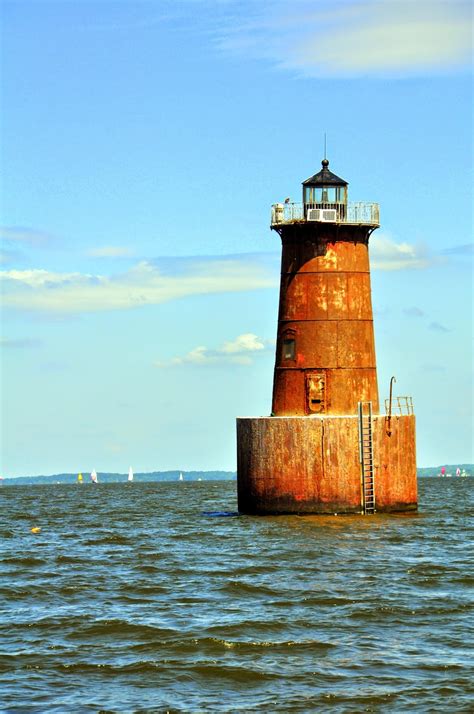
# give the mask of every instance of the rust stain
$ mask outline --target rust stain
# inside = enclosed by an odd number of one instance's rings
[[[362,509],[360,485],[360,467],[358,455],[358,425],[356,416],[335,417],[326,415],[318,417],[247,418],[237,420],[238,462],[239,477],[238,486],[239,511],[246,513],[360,513]],[[384,416],[376,416],[373,421],[375,468],[376,511],[397,511],[416,510],[417,499],[415,451],[415,419],[413,415],[394,418],[391,438],[386,436]]]
[[[392,416],[388,429],[385,416],[380,416],[372,306],[368,242],[375,223],[324,222],[318,219],[298,220],[274,226],[282,240],[281,279],[271,417],[237,420],[238,503],[240,512],[248,513],[361,513],[363,509],[359,447],[367,449],[357,416],[358,402],[372,402],[372,448],[369,459],[375,486],[375,507],[377,511],[408,511],[417,509],[415,421],[413,414]]]
[[[279,416],[318,413],[308,408],[307,387],[307,374],[323,372],[332,396],[326,400],[324,412],[335,414],[355,414],[358,401],[371,399],[375,414],[379,408],[368,252],[368,227],[363,231],[360,226],[348,226],[340,240],[336,237],[334,227],[315,224],[309,226],[302,224],[296,232],[296,226],[288,226],[288,231],[282,228],[282,269],[279,316],[273,392],[272,413]],[[294,337],[295,347],[293,360],[288,358],[284,350],[284,335],[290,328]],[[290,376],[289,372],[299,372]]]

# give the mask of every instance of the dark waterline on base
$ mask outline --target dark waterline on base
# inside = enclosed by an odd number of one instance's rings
[[[330,516],[228,517],[236,515],[235,482],[154,483],[47,486],[13,486],[0,488],[1,577],[0,582],[0,712],[235,712],[239,711],[424,712],[469,712],[473,710],[473,623],[472,618],[474,481],[470,479],[422,479],[420,483],[419,514],[334,517]]]

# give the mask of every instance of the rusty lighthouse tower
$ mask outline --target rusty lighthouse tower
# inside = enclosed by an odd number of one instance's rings
[[[238,493],[239,510],[244,513],[366,513],[415,510],[417,505],[415,438],[415,418],[410,397],[392,397],[392,381],[384,413],[380,415],[373,324],[368,246],[370,235],[379,225],[379,207],[373,203],[348,203],[347,182],[330,171],[328,161],[324,158],[321,170],[303,183],[303,203],[276,203],[272,208],[271,228],[280,235],[282,243],[280,298],[271,416],[237,419]]]

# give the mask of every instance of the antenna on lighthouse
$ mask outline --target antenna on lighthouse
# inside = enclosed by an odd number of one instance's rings
[[[327,146],[326,135],[326,131],[324,134],[324,159],[327,160]]]

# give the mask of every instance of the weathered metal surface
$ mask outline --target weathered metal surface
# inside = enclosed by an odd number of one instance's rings
[[[272,228],[280,235],[282,242],[281,284],[271,417],[237,420],[237,431],[239,511],[246,513],[373,513],[374,483],[376,511],[405,511],[417,508],[414,415],[377,416],[379,409],[368,250],[369,237],[379,224],[378,204],[347,204],[347,182],[330,172],[325,158],[320,172],[303,183],[303,204],[294,204],[289,199],[272,207]],[[358,403],[369,402],[368,415],[360,428],[357,415]]]
[[[239,512],[257,514],[284,513],[362,513],[361,474],[359,457],[357,416],[313,416],[315,417],[243,418],[237,420],[238,466],[238,490]],[[411,511],[417,509],[417,493],[415,447],[415,416],[393,416],[392,421],[392,436],[387,436],[384,416],[374,416],[373,421],[373,436],[375,499],[375,511]]]
[[[372,401],[375,413],[379,411],[368,252],[369,227],[348,227],[338,231],[336,226],[305,225],[280,228],[283,246],[278,326],[272,411],[276,415],[299,415],[319,413],[338,414],[356,414],[358,401]],[[324,399],[311,397],[307,382],[316,374],[323,383]],[[292,350],[287,348],[292,341]]]
[[[403,510],[403,504],[408,503],[417,504],[416,453],[415,415],[392,415],[390,433],[387,435],[386,418],[381,416],[376,421],[377,428],[373,432],[375,461],[376,468],[375,479],[376,508],[381,511],[394,511]],[[396,479],[392,476],[397,473]]]

